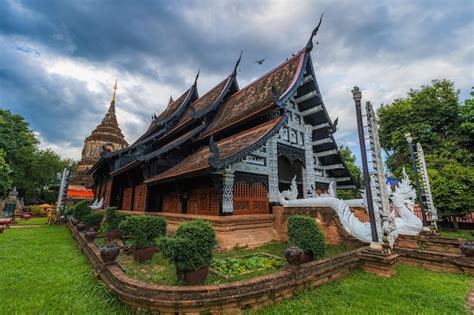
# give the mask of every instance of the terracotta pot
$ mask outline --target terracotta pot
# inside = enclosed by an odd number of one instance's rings
[[[4,225],[0,225],[0,234],[3,233],[4,229],[5,231],[6,226]]]
[[[302,257],[304,253],[304,251],[300,248],[294,244],[292,244],[285,252],[285,257],[289,265],[294,266],[301,264]]]
[[[141,262],[141,263],[151,259],[156,252],[159,252],[159,250],[157,246],[153,246],[146,248],[133,250],[133,256],[137,261]]]
[[[101,247],[100,250],[100,254],[102,259],[104,263],[109,264],[113,263],[116,258],[119,254],[120,252],[120,248],[113,242],[111,242],[106,245]]]
[[[78,231],[82,231],[85,230],[86,227],[84,223],[83,222],[79,222],[76,226],[76,228]]]
[[[85,238],[88,242],[92,242],[96,237],[97,236],[97,232],[94,230],[92,229],[90,229],[84,233]]]
[[[115,230],[111,230],[106,233],[107,240],[110,241],[114,240],[115,239],[120,239],[121,237],[121,233],[119,231]]]
[[[187,271],[185,272],[177,271],[177,276],[179,280],[183,281],[185,285],[196,285],[203,284],[205,281],[207,277],[209,270],[209,266],[205,266],[195,271]]]
[[[303,251],[303,254],[301,255],[300,264],[308,263],[309,262],[313,261],[314,258],[314,254],[311,252]]]
[[[71,223],[74,225],[72,226],[77,226],[78,225],[80,221],[74,218],[74,219],[71,220]]]
[[[464,244],[460,246],[460,249],[463,254],[467,257],[474,257],[474,241],[468,240],[464,243]]]

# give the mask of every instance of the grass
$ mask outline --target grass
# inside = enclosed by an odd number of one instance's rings
[[[167,285],[180,285],[177,279],[175,267],[171,264],[159,253],[156,253],[151,260],[144,263],[135,262],[131,256],[120,254],[117,259],[127,274],[132,277],[143,281]],[[253,249],[238,247],[230,251],[222,252],[216,252],[214,255],[215,258],[227,258],[253,255],[261,253],[265,253],[281,257],[284,257],[284,253],[288,245],[286,242],[273,242]],[[251,272],[226,278],[211,272],[209,274],[205,284],[218,284],[237,281],[244,280],[277,272],[287,266],[286,261],[284,266],[280,268],[261,270]],[[327,251],[325,257],[333,256],[351,249],[352,248],[342,245],[332,245],[327,247]]]
[[[469,314],[464,305],[464,298],[467,293],[469,285],[473,278],[465,275],[436,273],[421,268],[397,265],[397,276],[387,279],[369,274],[359,270],[344,278],[300,294],[292,299],[275,304],[255,313],[260,315],[299,314],[430,314]]]
[[[461,238],[459,239],[474,240],[474,236],[472,235],[470,231],[460,230],[456,231],[440,231],[440,236],[443,237],[455,239]]]
[[[20,218],[16,218],[16,224],[19,225],[43,225],[47,224],[48,220],[48,218],[46,217],[34,217],[27,220],[24,220]]]
[[[113,294],[102,284],[95,281],[91,272],[91,268],[68,231],[64,226],[42,226],[37,228],[9,229],[0,235],[0,314],[125,314],[130,313],[129,309],[115,298]]]

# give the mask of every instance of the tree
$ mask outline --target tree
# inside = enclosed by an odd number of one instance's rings
[[[474,155],[472,150],[474,129],[473,124],[473,100],[467,100],[464,105],[459,102],[459,91],[455,90],[454,83],[448,80],[434,80],[431,85],[423,86],[418,90],[411,89],[408,93],[407,98],[397,99],[391,104],[381,106],[378,110],[380,140],[383,147],[389,155],[386,162],[388,167],[396,176],[400,177],[403,166],[413,178],[408,147],[405,137],[405,132],[411,132],[415,142],[419,142],[423,146],[435,205],[442,216],[457,215],[474,211],[474,197],[472,193],[474,189],[473,165]]]
[[[5,156],[6,154],[4,150],[0,148],[0,196],[4,196],[7,194],[11,187],[12,182],[11,181],[10,174],[11,170],[9,165],[7,164],[5,160]]]
[[[69,161],[62,160],[57,154],[50,150],[40,150],[38,147],[39,142],[27,123],[21,115],[14,115],[8,110],[0,110],[0,153],[0,179],[3,183],[3,176],[5,176],[5,183],[8,183],[8,189],[12,186],[17,186],[20,196],[31,197],[38,197],[42,199],[50,183],[55,180],[64,167],[68,165]],[[2,159],[7,166],[2,166]]]
[[[340,148],[340,152],[345,164],[355,181],[362,184],[362,173],[360,168],[356,164],[356,158],[353,154],[348,146],[343,146]],[[345,189],[343,190],[338,190],[337,193],[338,198],[348,200],[346,199],[350,199],[361,198],[361,195],[359,189]]]

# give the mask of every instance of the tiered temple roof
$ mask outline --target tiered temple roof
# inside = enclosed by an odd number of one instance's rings
[[[197,93],[197,76],[192,86],[175,101],[171,101],[163,112],[153,120],[146,132],[132,145],[116,152],[104,154],[100,162],[96,164],[91,172],[107,164],[113,176],[137,166],[142,165],[154,160],[163,160],[159,164],[165,167],[159,170],[145,172],[144,183],[152,183],[214,171],[221,169],[245,157],[250,149],[256,150],[287,121],[288,115],[285,105],[290,99],[294,100],[298,94],[312,89],[310,96],[298,103],[305,122],[313,127],[313,145],[316,152],[326,152],[318,157],[321,165],[327,169],[328,177],[340,178],[343,186],[353,185],[354,182],[341,157],[332,134],[335,130],[322,101],[312,65],[310,53],[312,46],[311,38],[307,46],[280,65],[240,90],[236,78],[237,68],[240,58],[230,75],[201,97]]]

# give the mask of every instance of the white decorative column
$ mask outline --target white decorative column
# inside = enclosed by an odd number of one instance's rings
[[[269,202],[274,203],[279,203],[279,196],[278,173],[278,162],[277,141],[276,136],[273,136],[268,140],[266,145],[267,155],[268,179],[268,192]]]
[[[308,125],[305,125],[305,130],[303,139],[305,152],[305,169],[303,169],[304,174],[303,175],[303,194],[304,198],[308,198],[315,197],[315,175],[314,160],[314,156],[312,142],[312,127]]]
[[[231,215],[233,212],[233,197],[234,175],[234,170],[228,168],[223,171],[223,179],[222,183],[223,187],[222,194],[222,211],[224,215]]]
[[[382,227],[382,244],[385,252],[390,253],[393,248],[394,243],[398,235],[395,223],[395,215],[394,211],[391,211],[389,201],[389,195],[387,190],[384,166],[381,155],[381,148],[378,133],[378,128],[375,113],[370,102],[366,102],[366,109],[370,148],[372,158],[373,168],[375,175],[375,186],[377,190],[377,201]]]
[[[437,209],[435,208],[432,196],[429,180],[424,153],[423,149],[420,143],[417,143],[417,154],[422,174],[422,179],[425,192],[425,196],[430,214],[431,218],[431,226],[432,230],[436,232],[438,231],[437,222],[438,218],[437,213]]]

